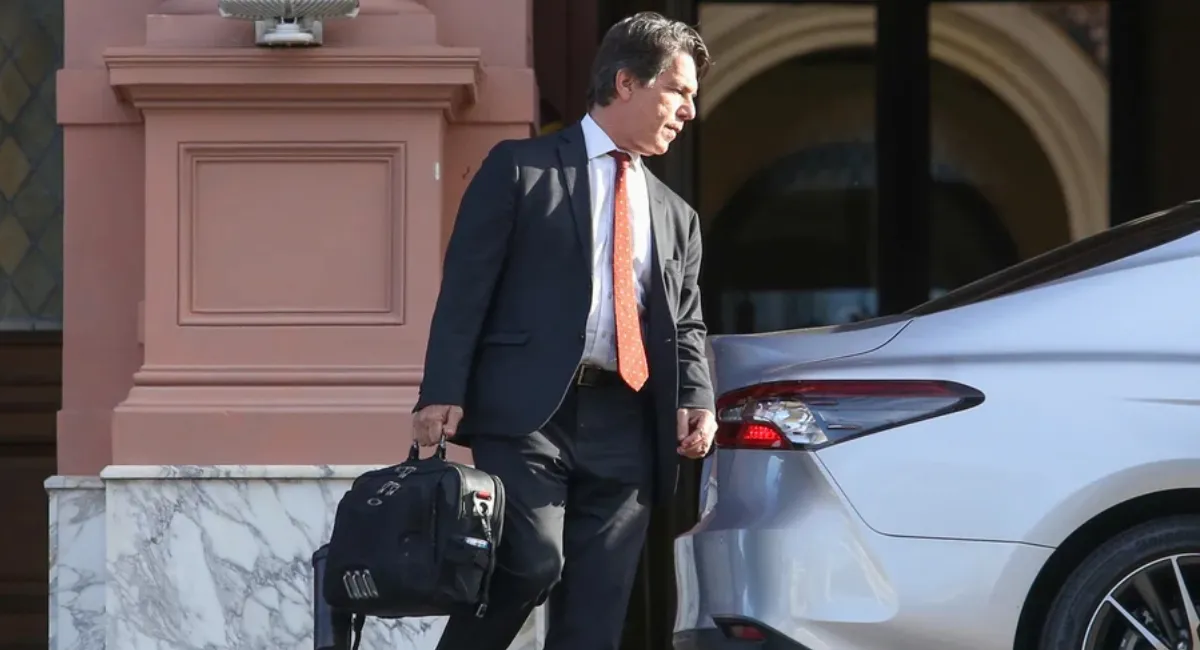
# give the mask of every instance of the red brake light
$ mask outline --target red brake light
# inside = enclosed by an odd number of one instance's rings
[[[765,641],[766,635],[759,629],[749,625],[734,624],[726,627],[725,632],[727,636],[733,639],[747,641]]]
[[[983,402],[983,394],[970,387],[951,382],[914,380],[818,380],[810,381],[774,382],[752,386],[727,393],[718,400],[718,430],[715,443],[722,448],[755,449],[781,449],[821,447],[848,439],[969,408]]]
[[[753,642],[756,646],[768,640],[768,633],[766,628],[753,621],[737,618],[714,617],[714,622],[727,639],[745,642]]]

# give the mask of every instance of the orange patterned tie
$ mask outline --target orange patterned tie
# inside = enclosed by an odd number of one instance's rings
[[[619,150],[610,153],[616,160],[614,219],[613,226],[613,254],[612,265],[615,323],[617,338],[617,351],[618,371],[623,380],[635,391],[640,391],[648,378],[649,372],[641,330],[634,281],[632,222],[630,212],[626,175],[631,163],[631,156]]]

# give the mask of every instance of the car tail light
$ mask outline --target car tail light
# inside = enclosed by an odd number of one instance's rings
[[[754,621],[740,618],[714,616],[713,619],[716,626],[728,640],[739,642],[748,642],[744,645],[757,646],[762,646],[770,637],[779,635],[770,633],[767,628]],[[740,643],[736,647],[744,646]]]
[[[766,640],[766,636],[763,631],[756,627],[751,625],[741,624],[731,624],[724,627],[723,631],[728,638],[735,640],[760,642]]]
[[[973,388],[952,382],[915,380],[816,380],[765,383],[733,391],[718,399],[718,429],[715,442],[721,448],[752,449],[782,449],[822,447],[849,439],[973,407],[983,401],[984,395]]]

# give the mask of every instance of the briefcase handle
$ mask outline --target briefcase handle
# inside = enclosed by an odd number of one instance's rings
[[[436,456],[441,460],[446,460],[447,450],[447,437],[443,434],[439,439],[436,452]],[[414,462],[420,460],[420,446],[415,439],[411,444],[408,462]]]

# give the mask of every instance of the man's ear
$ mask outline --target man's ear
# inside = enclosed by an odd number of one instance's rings
[[[640,83],[635,76],[628,69],[622,68],[617,72],[615,85],[618,98],[626,101],[631,98],[634,90]]]

